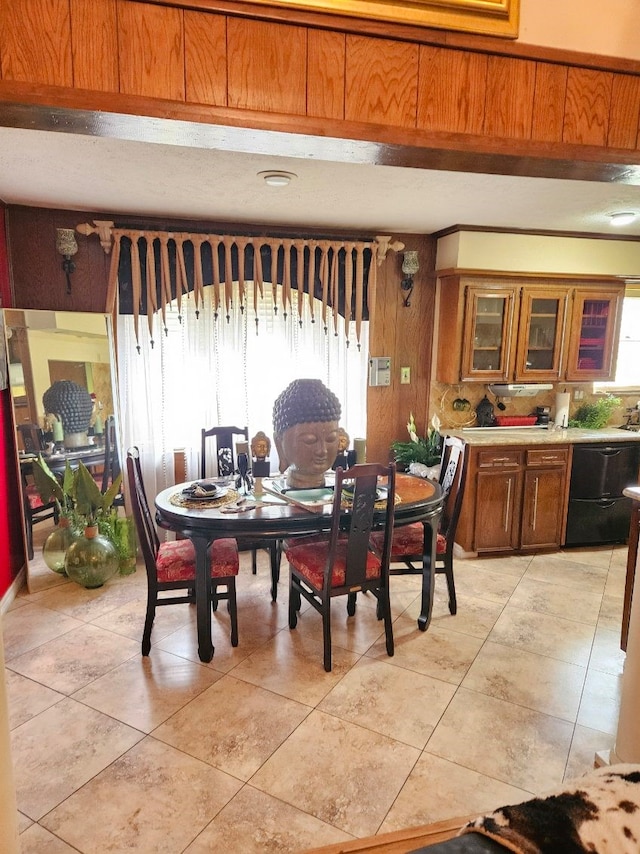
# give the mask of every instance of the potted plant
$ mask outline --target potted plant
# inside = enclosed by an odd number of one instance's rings
[[[43,559],[48,567],[59,574],[66,574],[64,562],[67,549],[76,538],[78,528],[75,511],[75,474],[67,462],[61,481],[50,469],[40,454],[37,459],[33,461],[32,471],[34,483],[44,505],[55,500],[58,510],[58,522],[55,529],[49,534],[43,546]]]
[[[411,413],[407,425],[410,441],[406,442],[397,441],[392,443],[391,448],[394,454],[395,459],[399,466],[413,473],[426,477],[432,474],[430,470],[437,466],[441,459],[441,445],[440,422],[437,416],[433,416],[431,424],[424,437],[419,437],[413,413]]]
[[[117,512],[113,507],[113,502],[120,489],[122,476],[118,475],[104,495],[86,466],[81,462],[74,471],[67,462],[61,482],[48,467],[42,455],[33,464],[34,482],[43,501],[55,500],[60,510],[60,524],[43,545],[43,556],[48,566],[57,572],[65,573],[75,581],[86,587],[99,587],[118,570],[121,556],[117,544]]]

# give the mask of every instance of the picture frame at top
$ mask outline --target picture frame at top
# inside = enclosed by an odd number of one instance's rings
[[[515,39],[519,35],[520,0],[237,0],[240,4],[249,3],[255,10],[255,6],[285,8],[291,11],[321,12],[328,15],[353,17],[362,21],[383,22],[457,31]],[[218,9],[215,0],[154,0],[156,4],[205,9]]]

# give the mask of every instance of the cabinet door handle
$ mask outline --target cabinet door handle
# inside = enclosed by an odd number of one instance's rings
[[[509,527],[509,513],[511,498],[512,483],[512,479],[509,477],[507,484],[508,485],[505,506],[504,531],[507,532]]]
[[[533,509],[532,530],[534,531],[536,530],[537,516],[538,491],[539,489],[539,479],[537,476],[535,479],[534,497],[533,502]]]

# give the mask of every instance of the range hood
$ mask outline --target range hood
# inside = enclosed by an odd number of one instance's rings
[[[490,384],[488,387],[489,391],[497,397],[523,397],[534,396],[540,393],[553,390],[553,385],[549,383],[532,383],[522,384]]]

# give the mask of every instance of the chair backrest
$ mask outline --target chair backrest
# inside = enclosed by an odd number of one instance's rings
[[[208,429],[202,429],[201,458],[201,478],[207,478],[207,438],[215,437],[215,455],[217,476],[222,477],[233,474],[236,469],[236,458],[234,437],[241,437],[248,442],[248,427],[241,428],[236,426],[218,426]]]
[[[118,476],[121,471],[116,435],[115,420],[114,415],[109,415],[106,420],[104,427],[104,443],[105,457],[101,489],[104,493]]]
[[[127,450],[127,471],[129,487],[129,493],[138,537],[148,574],[156,572],[156,559],[160,544],[156,528],[150,511],[142,476],[139,451],[138,447],[134,446]]]
[[[331,571],[339,540],[346,532],[347,542],[346,586],[351,587],[363,584],[366,580],[366,570],[371,531],[374,526],[374,513],[380,513],[384,506],[384,543],[381,551],[382,577],[388,576],[394,517],[395,491],[395,463],[385,466],[374,463],[356,465],[345,471],[340,466],[336,471],[332,524],[329,546],[328,566],[325,575],[325,588],[330,587]],[[348,515],[344,516],[345,504],[351,509]]]
[[[440,533],[444,535],[448,545],[452,547],[463,499],[467,468],[465,451],[466,447],[463,441],[455,437],[444,437],[443,451],[439,481],[445,498],[439,528]]]
[[[16,425],[20,434],[24,450],[27,453],[37,454],[45,449],[44,436],[42,429],[38,425],[31,423]]]

